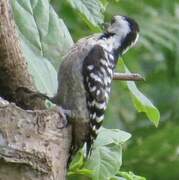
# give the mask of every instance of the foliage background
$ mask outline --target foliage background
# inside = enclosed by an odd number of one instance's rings
[[[123,14],[133,17],[139,22],[141,31],[140,41],[135,49],[131,50],[125,55],[124,60],[127,65],[132,72],[138,72],[144,75],[147,81],[138,83],[138,87],[150,98],[159,109],[161,114],[161,120],[158,128],[156,128],[151,124],[143,113],[137,113],[130,100],[130,96],[123,83],[113,83],[112,99],[111,99],[105,121],[105,126],[112,128],[117,127],[131,133],[133,136],[130,141],[123,154],[123,164],[122,168],[127,169],[144,176],[151,180],[167,180],[171,179],[174,180],[179,178],[179,173],[178,169],[179,165],[179,121],[179,85],[179,63],[178,59],[179,55],[178,51],[179,43],[179,0],[139,0],[135,1],[131,0],[122,0],[118,2],[111,0],[104,14],[107,21],[113,14]],[[82,20],[68,4],[67,2],[55,0],[53,2],[57,11],[67,24],[74,39],[75,40],[94,32],[94,29],[90,29],[86,23]]]

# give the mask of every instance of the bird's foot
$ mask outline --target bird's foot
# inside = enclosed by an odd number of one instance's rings
[[[58,128],[61,129],[66,128],[68,125],[68,119],[71,115],[71,111],[69,110],[64,109],[60,106],[55,106],[55,111],[58,113],[62,120],[62,124],[61,122],[59,126],[58,124]]]

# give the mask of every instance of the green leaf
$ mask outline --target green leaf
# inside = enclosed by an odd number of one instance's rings
[[[94,171],[94,175],[93,173],[92,178],[94,180],[104,180],[108,179],[116,174],[118,170],[119,170],[122,163],[122,149],[121,145],[111,144],[107,146],[100,146],[94,147],[90,158],[87,162],[86,166],[85,167]]]
[[[146,180],[146,178],[144,177],[138,176],[136,175],[132,172],[119,172],[117,175],[124,177],[126,180]]]
[[[82,149],[80,152],[79,150],[73,159],[70,165],[68,173],[68,176],[73,175],[81,175],[90,176],[94,173],[93,171],[89,169],[83,168],[84,164],[84,153],[82,151]]]
[[[12,2],[13,12],[15,19],[16,24],[18,28],[20,37],[22,42],[22,49],[29,66],[29,70],[32,75],[38,90],[48,95],[52,95],[56,92],[57,86],[57,75],[55,70],[50,61],[58,68],[63,56],[68,50],[72,46],[73,42],[71,37],[65,25],[61,19],[59,19],[57,15],[51,6],[48,0],[13,0]]]
[[[124,131],[122,131],[118,129],[112,129],[100,128],[99,134],[96,140],[94,145],[95,147],[99,146],[103,146],[108,145],[113,143],[117,145],[122,144],[128,140],[131,136],[130,134]]]
[[[104,18],[102,13],[104,12],[106,3],[104,3],[104,5],[98,0],[67,0],[67,1],[72,7],[78,11],[82,18],[92,30],[96,31],[100,31],[100,29],[99,24],[103,23]]]
[[[85,167],[84,164],[84,156],[82,152],[83,151],[79,151],[74,158],[70,166],[69,170],[68,175],[83,175],[92,177],[92,179],[104,179],[105,176],[108,177],[114,176],[120,168],[122,162],[121,157],[122,159],[122,149],[121,144],[122,144],[129,139],[131,135],[128,133],[115,129],[109,129],[101,128],[99,132],[99,134],[95,143],[94,144],[94,148],[90,157],[91,158],[87,160]]]
[[[52,61],[54,65],[59,65],[60,61],[62,57],[68,50],[73,44],[72,39],[62,19],[59,18],[50,4],[48,0],[13,0],[13,8],[15,20],[18,27],[21,33],[21,37],[23,38],[30,48],[32,48],[35,52],[44,57]]]
[[[147,97],[142,94],[138,89],[134,82],[130,81],[127,81],[127,86],[131,95],[133,103],[138,112],[144,112],[151,121],[151,123],[152,121],[157,128],[160,118],[160,114],[158,110]],[[121,62],[120,66],[125,70],[125,72],[129,74],[130,72],[122,60],[120,60]]]
[[[129,139],[131,135],[128,133],[115,129],[109,129],[101,128],[99,132],[99,134],[94,144],[93,150],[92,153],[85,166],[85,168],[90,169],[94,171],[94,175],[93,173],[92,178],[94,180],[108,179],[116,174],[120,168],[120,167],[122,163],[122,144]]]
[[[47,59],[43,57],[38,55],[31,50],[23,40],[22,42],[23,52],[26,58],[28,63],[28,67],[29,71],[33,78],[33,80],[35,83],[37,89],[42,93],[46,94],[51,97],[56,93],[57,87],[58,86],[57,79],[57,75],[56,71],[52,65]]]
[[[69,170],[72,171],[76,169],[78,169],[82,167],[84,163],[84,158],[82,150],[80,152],[79,150],[73,159],[70,165]]]

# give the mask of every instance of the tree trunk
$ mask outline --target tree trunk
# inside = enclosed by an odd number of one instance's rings
[[[0,180],[47,180],[63,180],[66,176],[66,167],[71,141],[71,127],[61,129],[58,127],[62,126],[63,119],[59,115],[59,114],[52,110],[45,110],[44,100],[38,97],[32,98],[29,93],[18,90],[21,86],[33,91],[36,89],[27,68],[27,64],[21,50],[20,42],[16,31],[9,0],[0,0],[0,96],[4,98],[0,98]],[[12,102],[14,103],[9,103],[8,101]],[[30,110],[24,110],[26,109],[32,109]]]

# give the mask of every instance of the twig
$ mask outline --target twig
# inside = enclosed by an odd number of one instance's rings
[[[144,81],[145,80],[140,74],[134,73],[128,73],[130,74],[124,73],[119,73],[115,72],[113,75],[113,80],[117,80],[130,81]]]

